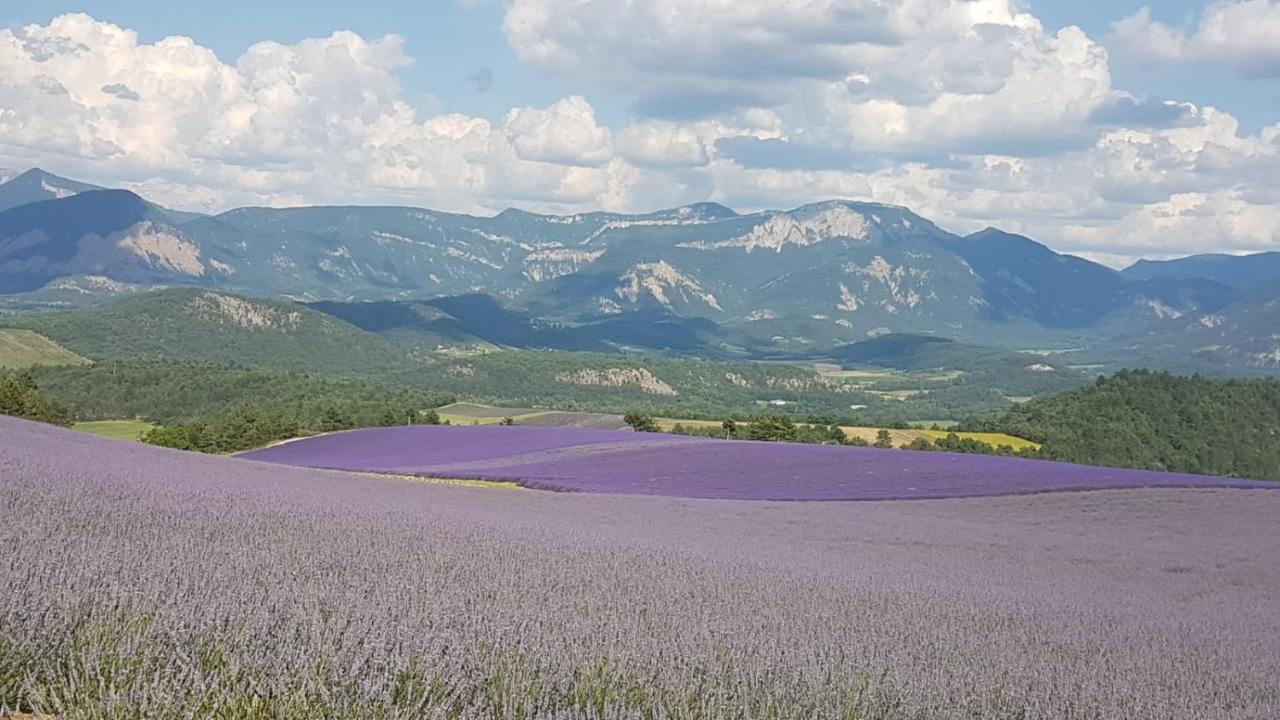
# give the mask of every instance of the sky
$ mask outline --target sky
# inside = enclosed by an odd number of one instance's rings
[[[0,6],[0,168],[36,167],[98,184],[126,186],[167,207],[213,212],[244,205],[401,204],[485,215],[511,206],[541,212],[644,211],[709,200],[746,212],[839,198],[902,204],[956,233],[992,226],[1025,234],[1053,247],[1121,267],[1136,258],[1280,248],[1280,0],[729,0],[369,0],[359,3],[224,0],[216,5],[127,0],[6,0]]]

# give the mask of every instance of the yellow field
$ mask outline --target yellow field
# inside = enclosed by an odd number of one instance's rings
[[[666,432],[670,432],[677,423],[687,427],[703,428],[707,427],[722,428],[722,421],[666,418],[654,418],[662,431]]]
[[[7,329],[0,329],[0,368],[18,369],[31,367],[37,365],[77,365],[90,364],[89,360],[65,348],[44,336],[29,330]]]
[[[1008,445],[1017,450],[1025,448],[1039,448],[1038,444],[1021,438],[999,433],[957,432],[958,437],[974,439],[995,446]],[[907,444],[918,438],[926,438],[932,440],[945,438],[949,431],[943,431],[912,429],[889,429],[890,436],[895,447]],[[701,428],[710,427],[721,428],[721,421],[698,420],[667,418],[656,418],[658,425],[665,432],[670,432],[676,424]],[[850,437],[857,437],[874,444],[881,428],[872,426],[841,426],[841,430]],[[741,427],[749,423],[738,423]]]
[[[101,437],[120,440],[140,440],[141,436],[156,425],[142,420],[107,420],[75,423],[73,429]]]
[[[1040,445],[1031,441],[1001,433],[959,432],[957,434],[960,438],[971,438],[994,446],[1009,445],[1015,450],[1020,450],[1026,448],[1038,449]],[[932,439],[940,439],[946,437],[949,431],[919,430],[913,431]]]
[[[846,370],[837,368],[833,369],[825,369],[817,366],[816,371],[824,377],[835,378],[879,379],[899,377],[899,375],[890,372],[852,369],[854,370]]]
[[[876,442],[880,428],[865,426],[841,426],[841,430],[851,438],[856,437],[871,443]],[[917,431],[911,430],[889,429],[890,434],[894,447],[898,447],[902,445],[908,444],[922,435]]]

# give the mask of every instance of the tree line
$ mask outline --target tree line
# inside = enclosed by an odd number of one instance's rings
[[[143,435],[142,442],[175,449],[218,454],[239,452],[302,436],[360,428],[414,424],[440,424],[440,418],[436,410],[405,409],[388,407],[371,417],[344,413],[340,406],[332,405],[317,417],[309,420],[303,419],[284,408],[259,406],[249,403],[240,403],[210,417],[155,427]]]
[[[0,376],[0,414],[62,426],[70,426],[74,420],[74,415],[68,408],[42,393],[37,383],[30,373],[22,373]]]
[[[839,425],[826,423],[799,423],[787,415],[764,413],[743,421],[727,417],[719,425],[675,423],[669,432],[673,434],[723,439],[871,447],[886,449],[895,448],[890,429],[879,429],[874,441],[870,442],[859,436],[849,435]],[[923,437],[913,438],[910,442],[898,445],[897,449],[917,451],[936,451],[1028,457],[1035,458],[1040,457],[1039,452],[1033,449],[1016,450],[1008,445],[995,445],[952,432],[936,440]],[[624,415],[624,422],[634,430],[642,432],[663,432],[656,418],[637,411],[630,411]]]
[[[1018,405],[998,419],[969,424],[965,429],[1004,432],[1041,443],[1041,456],[1049,459],[1108,466],[1263,479],[1280,480],[1280,379],[1228,379],[1178,376],[1162,372],[1131,370],[1100,378],[1087,387]]]

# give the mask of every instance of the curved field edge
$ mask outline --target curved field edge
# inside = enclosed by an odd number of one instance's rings
[[[9,442],[0,447],[0,497],[22,522],[0,524],[7,592],[0,596],[0,705],[61,718],[141,717],[616,718],[844,717],[867,720],[994,718],[1252,719],[1275,716],[1280,706],[1280,624],[1268,600],[1280,593],[1279,542],[1272,531],[1280,497],[1201,490],[866,504],[691,503],[673,499],[514,493],[412,483],[270,466],[162,450],[0,420]]]
[[[535,490],[767,501],[866,501],[979,497],[1137,488],[1185,488],[1208,487],[1280,490],[1280,483],[1083,466],[1064,463],[974,455],[719,440],[599,431],[483,427],[451,428],[430,426],[351,431],[243,454],[240,458],[297,466],[395,475],[514,483]]]
[[[1219,486],[1200,484],[1128,485],[1116,487],[1072,486],[1067,485],[1038,489],[1034,488],[999,492],[944,493],[891,496],[834,498],[796,498],[787,496],[742,498],[709,496],[619,492],[580,486],[554,479],[534,478],[501,474],[454,474],[448,477],[426,474],[353,471],[335,467],[315,466],[299,466],[323,471],[347,473],[367,477],[440,485],[506,490],[519,490],[558,493],[582,493],[628,497],[668,497],[702,501],[787,503],[872,503],[976,499],[1076,493],[1118,493],[1137,490],[1157,491],[1168,490],[1211,490],[1222,491],[1280,490],[1280,483],[1268,484],[1260,481],[1257,486],[1244,487],[1228,485]]]

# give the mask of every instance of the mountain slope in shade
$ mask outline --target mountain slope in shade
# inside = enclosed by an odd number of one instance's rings
[[[59,199],[26,204],[0,213],[0,292],[29,292],[69,276],[91,275],[115,281],[137,283],[196,282],[212,283],[234,270],[204,256],[200,248],[171,223],[166,212],[127,190],[92,190]]]
[[[1143,279],[1171,279],[1175,280],[1198,279],[1211,280],[1233,288],[1243,290],[1253,288],[1268,282],[1280,283],[1280,252],[1266,252],[1242,256],[1219,254],[1196,255],[1172,260],[1157,261],[1153,260],[1141,260],[1123,271],[1126,275]]]
[[[83,192],[102,190],[103,188],[54,175],[38,168],[34,168],[3,181],[0,185],[0,212],[23,205],[42,201],[67,198]]]
[[[1041,326],[1069,330],[1103,329],[1119,334],[1168,319],[1219,309],[1238,297],[1231,287],[1202,278],[1135,278],[1078,257],[1058,253],[1025,237],[991,228],[949,243],[982,278],[987,313],[996,320],[1026,318]]]
[[[1025,237],[989,228],[949,244],[974,270],[982,279],[987,312],[995,319],[1027,317],[1050,327],[1067,328],[1086,327],[1101,320],[1115,308],[1129,289],[1129,283],[1120,273],[1081,258],[1057,253]]]

